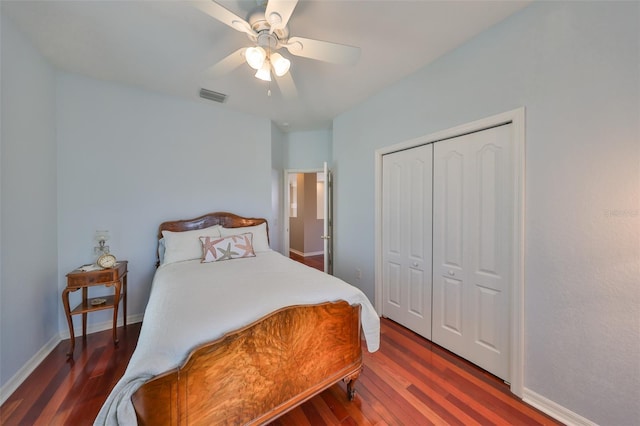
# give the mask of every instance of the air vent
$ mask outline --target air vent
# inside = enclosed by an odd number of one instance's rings
[[[224,103],[227,97],[227,95],[213,91],[212,91],[202,88],[199,93],[200,97],[217,102],[222,103]]]

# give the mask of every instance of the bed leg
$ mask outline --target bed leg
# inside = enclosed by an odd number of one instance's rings
[[[347,383],[347,396],[349,401],[353,401],[355,397],[356,391],[354,386],[355,384],[355,378]]]
[[[359,376],[361,372],[361,368],[359,370],[351,375],[344,378],[345,383],[346,381],[347,387],[347,397],[349,401],[353,401],[355,397],[356,392],[355,387],[355,383]]]

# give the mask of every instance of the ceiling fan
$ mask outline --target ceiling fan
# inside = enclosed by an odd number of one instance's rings
[[[296,88],[289,71],[292,62],[279,52],[284,47],[291,55],[338,64],[354,64],[360,57],[360,48],[341,44],[300,37],[290,37],[288,23],[299,0],[258,0],[258,7],[251,12],[245,20],[213,0],[195,3],[195,5],[205,13],[236,30],[247,34],[252,45],[238,49],[205,71],[207,77],[214,78],[233,70],[245,62],[252,68],[256,70],[255,77],[270,82],[273,73],[284,98],[296,97]]]

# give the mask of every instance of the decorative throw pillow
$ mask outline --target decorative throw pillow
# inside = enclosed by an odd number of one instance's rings
[[[232,259],[236,258],[255,257],[255,253],[253,248],[252,241],[253,236],[250,232],[242,234],[219,238],[213,237],[199,237],[202,244],[202,257],[201,262],[205,263]]]
[[[259,225],[246,227],[230,228],[220,227],[220,233],[222,237],[241,234],[251,232],[253,236],[252,244],[255,252],[269,251],[270,250],[267,232],[267,226],[266,222]]]

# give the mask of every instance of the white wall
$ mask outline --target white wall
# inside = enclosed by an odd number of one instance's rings
[[[80,264],[93,261],[94,231],[107,228],[111,233],[110,249],[118,258],[129,260],[129,315],[140,316],[144,311],[154,271],[157,228],[162,221],[188,218],[219,210],[228,211],[247,216],[270,217],[272,212],[271,197],[271,180],[270,143],[271,125],[269,120],[231,111],[223,105],[205,101],[195,102],[149,92],[139,89],[85,78],[74,74],[60,73],[57,83],[58,147],[58,197],[59,267],[58,286],[60,290],[66,285],[65,274]],[[110,321],[110,313],[106,311],[89,315],[90,325]],[[59,315],[60,331],[67,329],[62,310]]]
[[[10,382],[23,366],[47,344],[56,343],[58,334],[57,313],[60,297],[57,284],[57,241],[55,110],[55,72],[13,24],[2,15],[1,30],[1,93],[1,136],[0,249],[1,253],[0,308],[0,386],[10,393],[16,387]]]
[[[640,285],[640,125],[640,9],[638,2],[537,2],[439,60],[334,120],[333,150],[335,173],[335,269],[338,276],[361,287],[371,299],[374,293],[374,150],[522,106],[526,106],[525,387],[598,424],[621,425],[636,424],[640,418]],[[362,269],[362,281],[355,280],[355,268]]]

